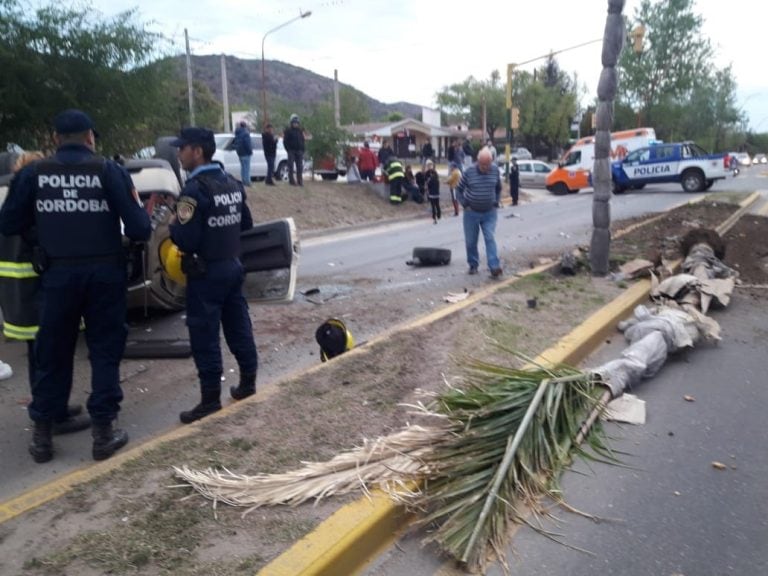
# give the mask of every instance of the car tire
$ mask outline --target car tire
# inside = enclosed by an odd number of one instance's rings
[[[338,173],[331,174],[327,173],[320,174],[323,181],[334,181],[338,180]]]
[[[279,181],[288,182],[288,170],[287,161],[284,160],[280,162],[275,170],[274,179]]]
[[[451,258],[451,250],[449,249],[422,247],[417,247],[413,249],[412,260],[416,265],[427,266],[432,266],[449,265]]]
[[[681,184],[684,191],[691,193],[700,192],[705,189],[705,179],[700,170],[690,169],[683,172],[681,179]]]
[[[709,190],[713,185],[715,181],[716,180],[711,179],[707,179],[705,183],[704,190]]]
[[[622,194],[626,191],[626,188],[618,184],[614,181],[612,181],[612,190],[613,194],[617,195]]]
[[[558,182],[552,186],[552,194],[560,196],[569,194],[569,190],[567,185],[561,182]]]

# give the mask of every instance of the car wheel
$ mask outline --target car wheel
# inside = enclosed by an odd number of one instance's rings
[[[686,192],[699,192],[705,190],[705,181],[702,173],[697,170],[688,170],[683,173],[681,182],[683,190]]]
[[[565,195],[569,193],[569,191],[568,186],[561,182],[557,182],[552,188],[552,193],[556,195]]]
[[[419,265],[426,266],[431,266],[446,265],[450,263],[451,257],[451,250],[448,249],[421,247],[415,247],[412,256],[413,261]]]
[[[322,180],[327,181],[335,181],[339,178],[337,173],[332,174],[326,173],[322,173],[321,176]]]
[[[281,161],[277,167],[275,171],[274,179],[280,181],[288,182],[288,167],[286,161]]]
[[[632,186],[631,188],[634,190],[641,190],[647,185],[644,183],[640,184],[637,184]]]
[[[707,179],[704,188],[704,190],[709,190],[713,185],[715,181],[712,179]]]
[[[570,188],[568,191],[569,194],[577,194],[579,191],[579,189],[571,190]]]
[[[624,193],[626,190],[626,188],[620,185],[614,181],[612,179],[612,188],[613,194],[617,194],[616,195]]]

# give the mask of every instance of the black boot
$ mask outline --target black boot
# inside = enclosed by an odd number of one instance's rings
[[[107,459],[112,456],[115,452],[127,444],[129,438],[127,432],[121,429],[114,429],[111,422],[108,424],[94,424],[92,429],[93,443],[92,453],[93,459],[98,461]]]
[[[29,446],[29,451],[36,463],[44,463],[50,461],[53,457],[52,430],[52,422],[49,421],[45,422],[35,421],[34,425],[32,442]]]
[[[254,394],[256,390],[256,373],[251,374],[240,374],[240,382],[238,386],[231,386],[230,391],[231,397],[236,400],[240,400],[248,397]]]
[[[76,416],[69,415],[65,420],[58,422],[54,421],[52,427],[52,433],[55,435],[67,434],[87,429],[91,426],[91,421],[89,415],[83,415],[78,413]]]
[[[188,424],[203,418],[217,411],[221,410],[222,406],[220,400],[220,390],[215,390],[203,391],[200,403],[190,410],[181,412],[180,415],[180,421],[185,424]]]

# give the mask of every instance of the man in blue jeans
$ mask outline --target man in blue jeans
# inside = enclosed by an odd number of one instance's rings
[[[252,155],[252,144],[250,134],[246,121],[241,121],[238,127],[235,131],[233,145],[240,161],[241,173],[241,179],[243,186],[250,186],[251,182],[250,175],[250,167]]]
[[[493,163],[491,151],[484,147],[478,155],[477,163],[466,168],[457,187],[457,199],[463,207],[463,223],[467,256],[469,267],[469,274],[477,274],[479,265],[478,242],[479,232],[482,231],[488,264],[492,278],[499,278],[502,274],[495,238],[495,231],[502,187],[499,168]]]

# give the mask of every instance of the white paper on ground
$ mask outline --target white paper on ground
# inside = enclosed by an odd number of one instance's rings
[[[645,401],[631,394],[625,394],[610,402],[607,406],[602,418],[605,420],[614,421],[632,424],[644,424],[646,417]]]

